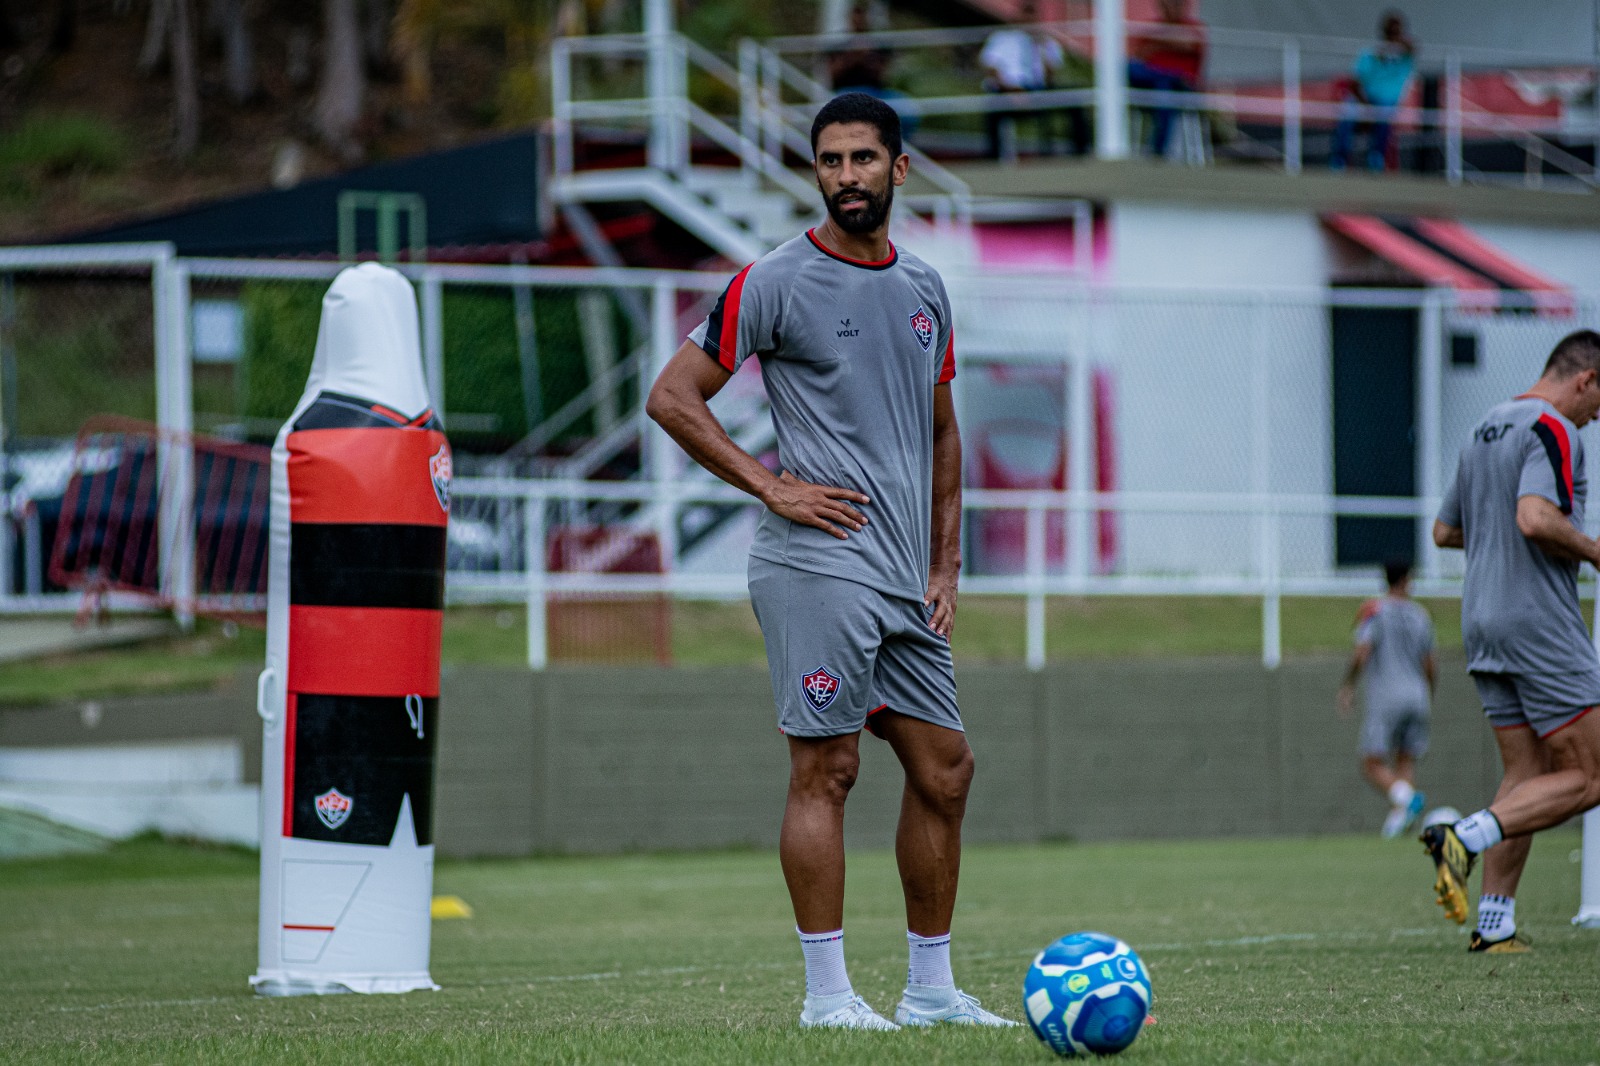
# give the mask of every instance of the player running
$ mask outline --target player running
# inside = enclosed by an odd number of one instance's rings
[[[765,503],[749,562],[749,591],[766,646],[780,729],[786,736],[792,766],[779,848],[806,967],[802,1027],[897,1029],[852,991],[843,953],[844,804],[858,772],[862,728],[888,742],[906,772],[895,851],[905,894],[910,959],[907,985],[894,1017],[900,1025],[961,1024],[1011,1026],[955,986],[950,967],[950,930],[959,870],[960,830],[974,766],[958,710],[950,646],[960,564],[961,451],[950,385],[955,372],[951,312],[941,278],[917,258],[892,246],[887,231],[894,190],[909,170],[896,112],[872,96],[846,92],[821,107],[811,130],[815,174],[829,217],[740,272],[662,372],[648,398],[647,413],[703,467]],[[750,356],[759,359],[778,437],[783,474],[775,475],[732,441],[706,405]]]
[[[1352,714],[1356,681],[1365,673],[1365,709],[1360,738],[1363,775],[1392,807],[1382,826],[1382,837],[1392,839],[1410,827],[1420,816],[1425,806],[1425,795],[1415,789],[1415,765],[1428,748],[1430,702],[1437,680],[1433,625],[1427,611],[1410,597],[1410,564],[1396,561],[1385,564],[1387,595],[1364,603],[1357,621],[1354,650],[1337,698],[1341,716]]]
[[[1456,480],[1447,493],[1432,534],[1437,546],[1466,548],[1462,625],[1468,664],[1499,746],[1505,773],[1492,805],[1454,823],[1427,827],[1421,838],[1436,867],[1435,892],[1448,917],[1463,924],[1467,917],[1466,881],[1477,856],[1484,855],[1483,893],[1469,950],[1498,953],[1530,950],[1515,924],[1515,894],[1534,834],[1600,804],[1600,715],[1588,714],[1600,700],[1600,663],[1579,609],[1576,583],[1580,562],[1600,566],[1600,543],[1582,533],[1587,484],[1583,448],[1576,432],[1600,412],[1600,333],[1581,329],[1557,343],[1538,382],[1528,393],[1492,408],[1461,452]]]

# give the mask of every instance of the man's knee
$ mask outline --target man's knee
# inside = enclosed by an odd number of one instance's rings
[[[959,810],[964,807],[975,771],[975,759],[969,746],[964,742],[946,758],[922,768],[914,785],[926,803],[942,809]]]
[[[792,764],[790,788],[793,792],[842,804],[856,781],[859,773],[859,752],[837,748],[820,751],[803,760],[797,760]]]

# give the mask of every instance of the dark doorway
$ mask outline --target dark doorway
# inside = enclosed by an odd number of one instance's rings
[[[1415,431],[1418,313],[1415,309],[1336,307],[1331,310],[1333,365],[1333,408],[1334,490],[1337,495],[1386,496],[1414,496],[1416,490]],[[1336,522],[1336,562],[1340,565],[1381,563],[1390,559],[1414,559],[1417,544],[1416,519],[1395,517],[1337,517]]]

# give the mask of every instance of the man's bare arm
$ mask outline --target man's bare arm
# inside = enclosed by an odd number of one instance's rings
[[[775,476],[755,458],[735,444],[709,409],[707,402],[724,387],[732,375],[691,340],[685,342],[665,367],[652,388],[646,404],[646,413],[701,466],[731,485],[753,495],[774,512],[793,521],[819,528],[838,538],[848,539],[844,528],[859,531],[868,519],[851,505],[871,503],[863,493],[843,488],[814,485],[787,474]]]
[[[960,535],[962,504],[962,458],[959,432],[950,385],[946,383],[934,387],[932,471],[932,525],[929,581],[925,602],[936,607],[929,625],[947,640],[952,632],[961,564]]]
[[[1519,531],[1549,555],[1569,561],[1586,562],[1600,567],[1600,543],[1577,530],[1556,505],[1542,496],[1526,495],[1518,498],[1516,518]]]
[[[1464,548],[1464,530],[1460,527],[1452,526],[1436,519],[1432,534],[1435,545],[1440,548]]]
[[[1341,683],[1337,698],[1338,711],[1341,717],[1348,717],[1353,713],[1355,700],[1355,685],[1368,661],[1371,651],[1371,643],[1361,643],[1356,646],[1349,661],[1346,673]]]

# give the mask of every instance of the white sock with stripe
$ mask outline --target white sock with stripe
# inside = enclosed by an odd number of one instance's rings
[[[950,933],[932,937],[922,937],[908,930],[909,961],[907,985],[939,988],[954,987],[950,960]]]
[[[842,930],[818,933],[807,933],[797,928],[805,963],[807,997],[830,997],[849,993],[853,990],[845,966]]]

